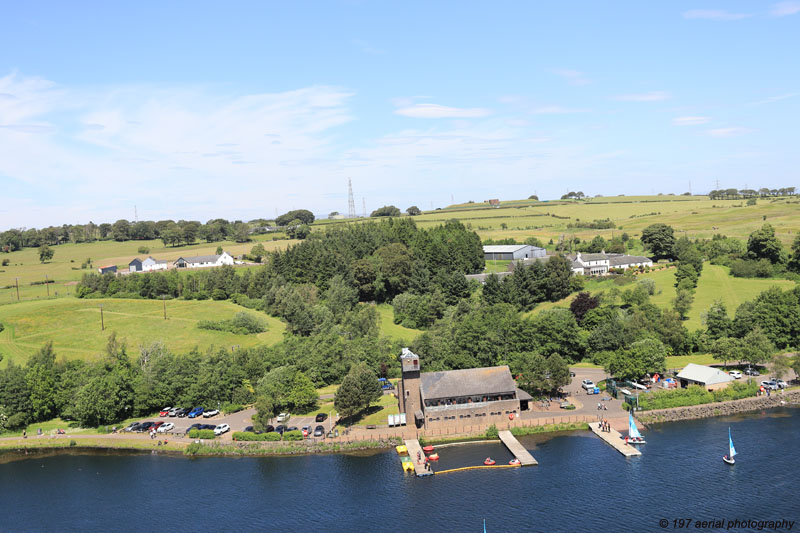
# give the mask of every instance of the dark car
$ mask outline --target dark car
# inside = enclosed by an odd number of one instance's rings
[[[155,424],[152,422],[143,422],[137,427],[135,431],[140,432],[145,432],[150,430],[150,428]]]
[[[275,431],[275,427],[271,425],[267,425],[265,428],[264,432],[266,433]]]
[[[246,432],[251,432],[255,433],[254,427],[252,426],[246,426],[243,431]]]
[[[195,429],[201,429],[202,424],[197,423],[192,425],[186,430],[187,433],[192,430]]]
[[[286,428],[284,425],[278,425],[278,426],[274,428],[274,431],[280,434],[282,434],[285,432]]]
[[[177,412],[176,416],[180,418],[184,418],[185,417],[191,412],[191,408],[182,408]]]
[[[315,437],[320,437],[324,436],[325,429],[322,425],[318,425],[315,429],[313,435]]]
[[[323,422],[327,419],[328,415],[324,413],[318,413],[315,418],[315,422],[319,423]]]
[[[759,376],[760,374],[757,369],[748,368],[744,370],[744,374],[750,376]]]
[[[214,430],[216,427],[216,425],[212,424],[202,424],[200,427],[201,430]]]
[[[290,427],[289,426],[286,430],[287,432],[290,431],[299,431],[299,428],[294,426]]]

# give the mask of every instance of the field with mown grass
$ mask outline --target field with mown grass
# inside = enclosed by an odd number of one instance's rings
[[[272,240],[272,235],[259,235],[253,237],[255,241],[247,243],[237,243],[230,241],[210,243],[200,243],[192,245],[175,247],[169,246],[165,247],[160,240],[118,242],[114,241],[99,241],[90,243],[66,244],[51,247],[55,253],[53,259],[45,263],[40,263],[37,248],[26,248],[22,250],[0,255],[0,259],[9,260],[9,265],[0,266],[0,304],[14,302],[17,298],[15,284],[18,277],[20,297],[23,301],[28,300],[43,299],[47,297],[47,288],[43,285],[31,285],[31,282],[45,281],[45,276],[54,281],[50,286],[50,297],[74,294],[74,282],[79,281],[84,273],[97,271],[100,266],[117,265],[118,269],[127,269],[130,261],[136,257],[144,258],[150,255],[157,259],[175,261],[181,256],[213,255],[219,245],[233,256],[249,253],[253,246],[260,242],[267,251],[285,248],[295,241],[287,240]],[[81,265],[89,258],[93,263],[93,268],[81,269]],[[151,251],[147,254],[137,253],[140,246],[148,247]]]
[[[111,332],[116,332],[119,339],[126,340],[131,355],[136,355],[139,345],[161,341],[172,351],[178,353],[187,352],[196,346],[203,349],[213,346],[229,348],[236,345],[246,347],[258,344],[274,344],[282,340],[285,323],[259,312],[245,309],[228,301],[192,301],[166,300],[167,320],[163,316],[163,302],[150,300],[104,299],[83,300],[74,298],[63,298],[58,300],[22,302],[18,304],[0,306],[0,320],[6,327],[0,334],[0,352],[6,356],[1,364],[6,366],[11,359],[18,364],[22,363],[45,343],[52,340],[58,357],[70,359],[80,358],[91,360],[100,357]],[[222,331],[197,329],[197,321],[229,319],[241,310],[258,316],[268,324],[268,331],[255,335],[239,335]],[[102,305],[105,330],[101,330],[100,304]]]
[[[382,334],[391,338],[396,339],[408,344],[422,332],[421,330],[407,328],[401,325],[394,323],[394,318],[393,307],[389,304],[378,304],[377,308],[379,315],[379,326]]]
[[[722,301],[726,306],[730,316],[733,317],[737,307],[746,301],[754,299],[759,294],[774,285],[786,290],[795,287],[795,282],[782,279],[761,279],[737,278],[730,276],[728,267],[705,263],[695,294],[695,298],[685,323],[686,327],[692,331],[704,327],[702,317],[716,300]],[[671,308],[676,292],[674,285],[676,268],[670,267],[638,275],[635,279],[652,279],[656,284],[656,294],[649,298],[652,303],[662,308]],[[619,286],[614,284],[613,280],[590,280],[586,284],[585,290],[593,294],[607,291],[615,287],[623,291],[633,286],[632,284]],[[527,314],[534,315],[544,310],[556,307],[568,307],[575,294],[557,302],[544,302]]]

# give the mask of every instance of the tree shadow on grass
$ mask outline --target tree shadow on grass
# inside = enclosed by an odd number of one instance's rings
[[[340,424],[345,426],[349,426],[356,425],[367,417],[384,409],[385,406],[379,405],[373,405],[364,410],[349,417],[343,418],[341,419]]]

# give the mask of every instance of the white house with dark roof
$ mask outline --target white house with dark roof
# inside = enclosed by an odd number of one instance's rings
[[[223,251],[223,253],[219,255],[197,256],[193,256],[179,257],[174,263],[175,268],[195,268],[216,267],[224,265],[234,265],[234,258],[228,253]]]
[[[574,274],[589,275],[604,275],[608,273],[610,269],[619,269],[626,270],[630,268],[649,267],[653,266],[652,259],[640,256],[633,256],[622,254],[608,254],[604,252],[598,253],[583,253],[579,252],[570,258],[572,262],[572,270]]]
[[[138,258],[133,259],[129,264],[129,272],[133,273],[136,272],[145,272],[161,270],[166,270],[168,267],[168,260],[155,260],[152,256],[148,256],[145,260],[141,260]]]

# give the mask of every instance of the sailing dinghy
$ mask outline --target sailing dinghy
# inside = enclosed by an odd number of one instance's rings
[[[730,428],[729,429],[729,455],[723,456],[723,461],[728,464],[731,465],[735,464],[734,457],[737,453],[734,447],[732,440]]]

